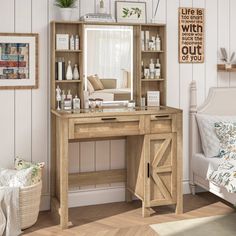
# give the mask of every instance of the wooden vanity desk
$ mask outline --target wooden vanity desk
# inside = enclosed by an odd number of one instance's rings
[[[126,182],[126,201],[132,201],[133,194],[142,201],[142,215],[145,217],[150,215],[151,211],[151,207],[165,205],[176,204],[176,213],[182,213],[182,142],[182,110],[166,107],[159,108],[138,108],[132,109],[124,108],[120,109],[88,110],[82,110],[79,112],[63,112],[52,110],[52,119],[54,119],[52,130],[52,164],[54,175],[52,179],[54,198],[52,198],[52,212],[59,213],[61,229],[68,228],[68,192],[71,186],[81,186],[93,184],[101,184],[119,182]],[[126,169],[93,172],[73,174],[68,174],[68,144],[71,142],[92,139],[94,140],[113,137],[126,137],[126,157],[127,161]]]

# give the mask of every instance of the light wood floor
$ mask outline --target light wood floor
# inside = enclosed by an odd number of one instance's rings
[[[38,221],[36,225],[25,231],[23,235],[34,236],[113,236],[152,236],[156,235],[148,225],[159,223],[184,219],[185,219],[234,213],[235,209],[230,205],[209,193],[202,193],[195,196],[189,195],[184,195],[184,214],[175,216],[173,207],[159,207],[155,208],[156,212],[149,218],[141,218],[141,205],[139,201],[135,201],[131,203],[124,203],[126,202],[84,207],[70,209],[70,219],[74,226],[67,230],[61,231],[58,225],[56,225],[50,215],[50,212],[44,212],[40,213]]]

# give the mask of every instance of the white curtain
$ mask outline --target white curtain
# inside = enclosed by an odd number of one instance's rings
[[[120,26],[122,27],[110,28],[96,28],[88,30],[87,41],[87,71],[88,76],[94,74],[98,74],[99,78],[110,78],[117,79],[117,88],[123,88],[127,82],[124,77],[124,71],[131,72],[132,43],[132,31],[128,27]]]

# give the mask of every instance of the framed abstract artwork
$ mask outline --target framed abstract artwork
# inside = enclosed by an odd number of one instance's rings
[[[38,88],[38,82],[39,78],[38,69],[38,34],[28,34],[4,33],[0,33],[0,89],[34,89]]]
[[[137,23],[146,23],[147,19],[146,6],[146,2],[138,2],[120,1],[116,1],[116,18],[117,22]]]

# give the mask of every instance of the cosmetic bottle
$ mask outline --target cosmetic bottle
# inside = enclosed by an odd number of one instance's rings
[[[71,90],[68,90],[68,94],[67,94],[66,98],[71,100],[72,102],[72,99]]]
[[[63,111],[64,109],[64,102],[66,98],[65,92],[66,91],[62,90],[61,101],[61,107]]]
[[[79,37],[80,36],[76,35],[75,40],[75,50],[79,50]]]
[[[80,100],[77,95],[76,95],[74,99],[73,100],[73,109],[75,110],[80,109]]]
[[[72,70],[71,65],[71,61],[68,61],[68,63],[66,75],[66,80],[72,80],[73,78]]]
[[[75,50],[75,39],[73,35],[71,35],[70,38],[70,50]]]
[[[156,51],[161,51],[161,40],[158,34],[157,35],[155,43],[156,47]]]
[[[150,73],[150,79],[154,79],[155,67],[153,60],[152,58],[150,61],[149,67]]]
[[[161,75],[161,68],[160,61],[161,60],[157,59],[157,62],[155,66],[155,79],[159,79]]]
[[[79,78],[79,73],[77,64],[75,64],[73,72],[73,78],[74,80],[78,80]]]

